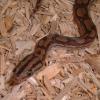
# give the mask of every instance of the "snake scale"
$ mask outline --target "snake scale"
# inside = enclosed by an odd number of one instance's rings
[[[43,66],[46,55],[48,49],[51,45],[57,43],[55,44],[60,44],[65,46],[68,47],[68,46],[75,47],[81,47],[79,46],[83,47],[89,44],[94,40],[97,35],[97,32],[96,27],[93,22],[90,16],[89,15],[88,10],[88,6],[91,1],[92,0],[75,0],[75,2],[73,6],[73,12],[74,20],[76,23],[77,24],[80,35],[79,37],[69,37],[57,34],[58,33],[52,34],[50,34],[44,37],[37,42],[35,47],[34,52],[27,56],[21,61],[19,63],[13,71],[13,75],[9,81],[11,85],[15,85],[20,83],[24,81],[29,77],[34,74],[34,72],[38,70]]]

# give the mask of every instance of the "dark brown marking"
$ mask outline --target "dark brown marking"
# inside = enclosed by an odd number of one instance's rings
[[[36,50],[34,51],[36,56],[40,57],[38,58],[42,60],[45,56],[46,54],[46,50],[43,48],[38,47],[34,49]]]
[[[80,17],[84,17],[87,13],[85,9],[86,8],[78,8],[77,11],[77,15]]]
[[[87,30],[91,31],[93,26],[94,26],[93,22],[89,19],[85,20],[84,19],[84,23],[87,29]]]

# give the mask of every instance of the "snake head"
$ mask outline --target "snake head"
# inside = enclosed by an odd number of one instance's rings
[[[7,82],[9,86],[14,86],[19,84],[25,81],[28,77],[28,75],[26,74],[18,76],[15,75],[17,74],[13,74],[10,78],[11,79]]]
[[[40,56],[33,55],[35,54],[31,54],[27,56],[21,61],[20,62],[13,71],[12,75],[10,79],[7,83],[11,86],[17,85],[26,80],[34,74],[34,72],[35,72],[43,66],[42,62],[39,57]]]

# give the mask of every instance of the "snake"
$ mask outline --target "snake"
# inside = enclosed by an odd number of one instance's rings
[[[18,65],[13,69],[13,73],[11,78],[10,79],[8,83],[11,85],[15,85],[19,84],[24,81],[28,79],[30,77],[37,71],[42,68],[43,64],[44,66],[45,57],[46,59],[46,54],[48,50],[49,47],[54,44],[62,45],[66,47],[84,47],[91,44],[93,42],[97,35],[97,31],[96,27],[93,22],[90,16],[88,11],[88,7],[91,1],[92,0],[75,0],[73,6],[73,18],[78,28],[78,30],[80,34],[80,36],[76,37],[70,37],[61,35],[57,33],[51,34],[49,34],[40,39],[36,44],[34,48],[34,51],[30,54],[28,55],[18,63]]]

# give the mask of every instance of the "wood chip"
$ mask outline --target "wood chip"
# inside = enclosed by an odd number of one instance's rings
[[[44,70],[39,73],[38,72],[37,79],[41,80],[43,77],[44,76],[45,76],[49,79],[50,79],[56,76],[61,70],[60,66],[58,65],[60,64],[56,64],[49,66],[44,69]],[[52,72],[53,72],[53,73],[52,74]]]

